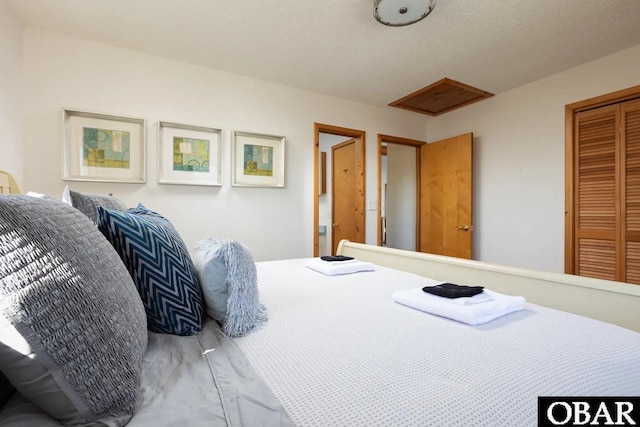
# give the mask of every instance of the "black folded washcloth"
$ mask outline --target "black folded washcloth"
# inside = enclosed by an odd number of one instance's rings
[[[473,286],[459,285],[451,283],[442,283],[432,286],[423,287],[422,291],[442,297],[451,298],[470,297],[478,294],[483,292],[484,287],[480,286]]]
[[[321,256],[320,258],[325,261],[347,261],[355,259],[352,257],[340,255],[335,255],[337,256]]]

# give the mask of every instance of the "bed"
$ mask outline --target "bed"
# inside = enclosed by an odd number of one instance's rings
[[[529,271],[353,243],[343,241],[338,252],[374,266],[371,271],[329,276],[308,268],[309,259],[292,259],[256,263],[260,301],[268,311],[269,321],[237,338],[226,336],[218,323],[209,318],[200,333],[186,337],[149,332],[136,399],[130,426],[329,426],[368,426],[537,425],[539,396],[640,396],[640,337],[638,319],[640,293],[633,285]],[[485,287],[507,295],[521,295],[528,301],[523,309],[475,326],[420,311],[393,301],[392,294],[433,285],[443,280]],[[14,427],[62,425],[17,392],[0,411],[0,424]],[[78,230],[78,240],[96,228],[69,209],[49,201],[33,202],[18,198],[16,204],[57,212],[75,221],[63,234],[68,241],[70,230]],[[618,306],[617,314],[605,319],[600,304]],[[32,215],[39,225],[41,215]]]
[[[375,271],[338,276],[326,276],[304,267],[307,260],[286,260],[259,263],[261,297],[270,310],[271,320],[261,330],[238,339],[238,344],[259,374],[281,402],[296,425],[314,426],[331,425],[502,425],[537,425],[537,396],[640,396],[640,334],[625,328],[577,315],[528,303],[524,310],[509,314],[482,325],[472,326],[419,311],[393,302],[390,295],[395,291],[433,285],[436,280],[378,265]],[[367,249],[381,256],[380,250],[356,244],[360,259],[367,259]],[[346,242],[340,251],[344,254],[356,254],[349,249]]]

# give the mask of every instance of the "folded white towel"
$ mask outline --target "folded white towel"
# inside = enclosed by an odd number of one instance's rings
[[[325,261],[318,258],[308,259],[305,266],[308,268],[326,275],[338,275],[347,274],[365,271],[373,271],[375,268],[373,263],[354,260],[342,261]]]
[[[517,296],[510,296],[501,294],[485,289],[483,293],[463,299],[468,301],[455,301],[464,298],[452,299],[426,293],[419,288],[395,292],[391,297],[397,303],[429,313],[445,317],[471,325],[477,325],[485,323],[502,316],[523,309],[526,303],[525,297]],[[484,294],[471,304],[470,301]]]
[[[490,292],[484,291],[483,292],[469,297],[449,298],[445,298],[452,303],[458,305],[468,305],[484,303],[491,300],[492,302],[493,298],[490,294]]]
[[[350,263],[353,263],[360,262],[355,259],[346,260],[342,261],[329,261],[323,260],[321,259],[322,262],[331,264],[342,265]]]

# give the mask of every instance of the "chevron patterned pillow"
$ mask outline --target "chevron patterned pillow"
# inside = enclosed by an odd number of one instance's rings
[[[127,267],[136,285],[146,311],[148,329],[153,332],[181,335],[195,335],[202,329],[204,317],[204,304],[198,277],[189,253],[182,239],[169,220],[139,204],[137,208],[130,209],[124,212],[98,207],[98,227],[112,244]]]

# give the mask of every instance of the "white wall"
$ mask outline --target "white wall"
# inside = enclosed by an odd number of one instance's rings
[[[484,261],[549,271],[564,272],[564,200],[565,182],[564,135],[565,129],[564,106],[568,104],[640,84],[640,45],[634,47],[518,88],[472,105],[428,120],[428,142],[472,131],[474,135],[474,258]]]
[[[386,211],[387,225],[387,247],[416,251],[416,147],[390,143],[387,147],[387,207]]]
[[[61,180],[61,109],[70,108],[147,118],[148,182],[144,185],[70,182],[73,189],[99,193],[114,192],[131,206],[141,201],[172,220],[190,248],[202,236],[238,238],[250,246],[257,260],[311,256],[313,242],[312,155],[314,122],[366,130],[366,200],[376,201],[376,133],[380,133],[409,138],[435,140],[471,131],[475,134],[474,214],[475,238],[474,253],[479,260],[551,271],[563,271],[564,207],[564,104],[640,84],[640,45],[435,118],[390,108],[376,108],[192,65],[28,28],[22,31],[19,22],[2,1],[0,6],[0,168],[14,171],[24,189],[58,196],[66,183]],[[223,128],[224,187],[164,186],[156,184],[157,139],[156,124],[162,120]],[[231,188],[230,184],[230,132],[244,130],[287,136],[286,189]],[[376,243],[376,211],[366,211],[366,242]],[[19,48],[24,39],[24,52]]]
[[[313,180],[313,122],[364,130],[367,132],[366,151],[366,177],[367,199],[376,200],[376,133],[382,133],[423,140],[427,131],[424,116],[392,108],[377,108],[218,71],[26,27],[24,31],[24,148],[28,154],[24,161],[24,189],[60,196],[66,182],[61,180],[61,110],[65,108],[147,118],[148,163],[147,184],[128,184],[68,182],[74,190],[99,193],[113,192],[130,206],[140,202],[170,218],[190,248],[203,236],[238,238],[248,245],[257,260],[262,260],[311,256],[313,248]],[[157,122],[162,121],[223,128],[224,187],[219,188],[157,184]],[[230,134],[234,129],[286,136],[286,189],[230,187]],[[376,211],[366,211],[366,242],[376,243]],[[21,161],[18,155],[12,161]]]
[[[23,185],[23,157],[22,134],[22,63],[23,31],[21,23],[4,1],[0,1],[0,169],[10,172],[16,179],[19,185]]]

